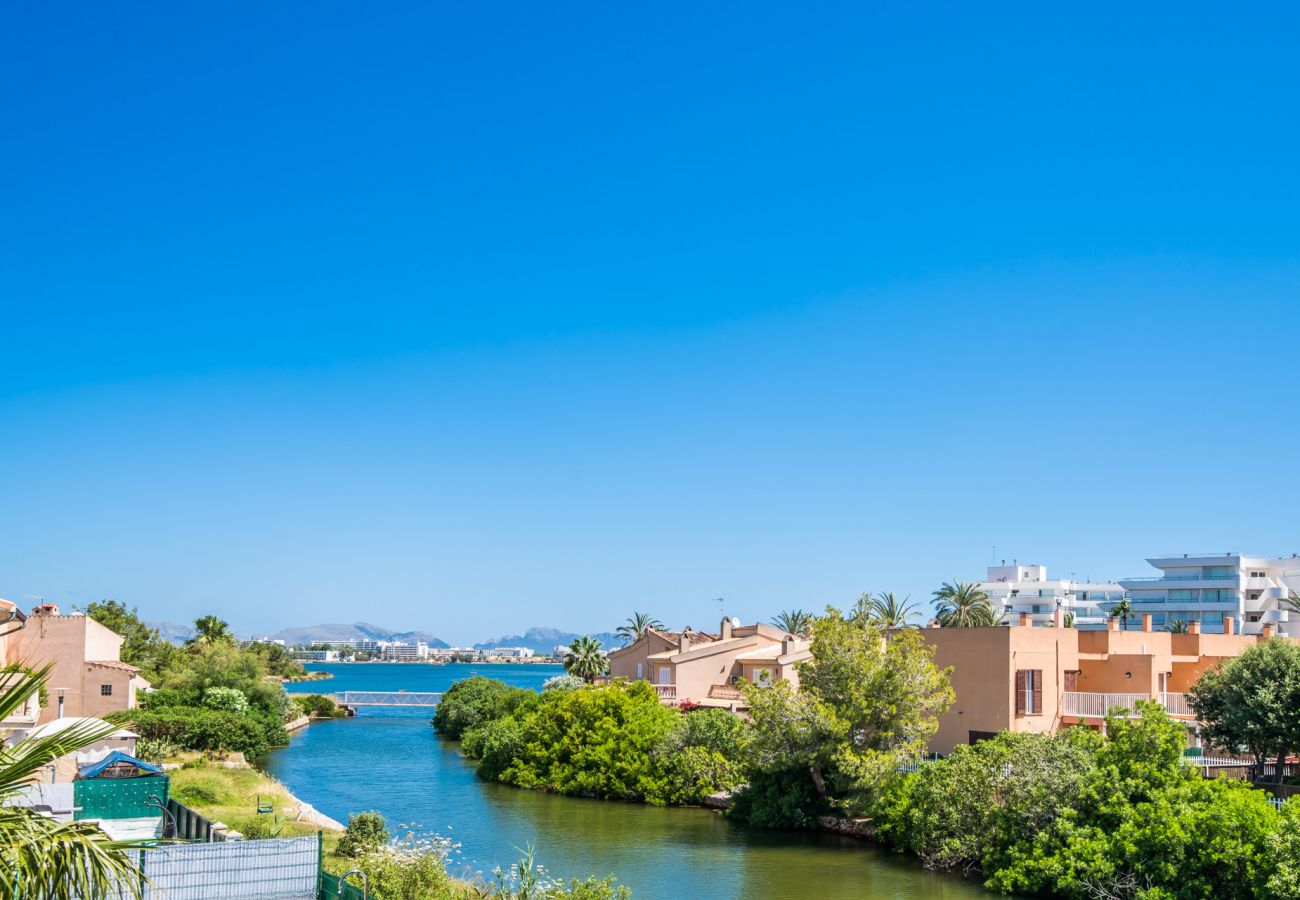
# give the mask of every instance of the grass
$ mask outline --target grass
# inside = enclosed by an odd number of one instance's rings
[[[213,821],[219,821],[250,837],[314,835],[321,827],[308,823],[295,821],[299,810],[299,803],[282,784],[254,768],[227,768],[200,760],[189,761],[185,767],[171,772],[171,795],[181,803]],[[258,799],[272,804],[273,812],[258,814],[257,809]],[[325,831],[326,848],[330,850],[337,841],[337,833]]]

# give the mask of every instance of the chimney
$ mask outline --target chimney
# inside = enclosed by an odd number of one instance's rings
[[[689,648],[690,641],[689,636],[692,630],[687,625],[679,635],[678,652],[682,653],[686,652]]]
[[[1053,614],[1053,627],[1060,628],[1064,627],[1064,615],[1061,608],[1057,607]]]
[[[732,624],[730,618],[723,616],[720,627],[720,636],[721,640],[726,640],[732,637]]]
[[[65,700],[64,695],[60,693],[57,704],[57,718],[63,718]]]
[[[1201,632],[1201,624],[1199,620],[1193,620],[1187,623],[1187,634],[1195,634],[1199,635]]]
[[[36,615],[43,616],[47,615],[52,616],[58,616],[60,611],[58,605],[51,603],[44,603],[35,607],[32,611],[32,615]]]
[[[1107,630],[1113,632],[1119,630],[1119,626],[1120,624],[1118,618],[1114,617],[1107,618]]]
[[[1235,632],[1235,623],[1232,616],[1225,615],[1223,618],[1223,633],[1226,635],[1233,635]]]
[[[781,653],[783,656],[788,654],[792,651],[795,638],[787,634],[782,640],[781,648]]]
[[[1030,613],[1025,612],[1021,612],[1019,616],[1019,625],[1022,627],[1030,627],[1032,624]]]
[[[1275,627],[1273,623],[1270,622],[1263,625],[1261,631],[1261,637],[1265,640],[1271,639],[1275,634]]]
[[[1149,613],[1144,613],[1141,620],[1142,624],[1142,632],[1152,632],[1153,628],[1153,616]]]

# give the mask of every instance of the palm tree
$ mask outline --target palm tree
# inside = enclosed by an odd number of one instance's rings
[[[1122,622],[1122,627],[1126,630],[1129,617],[1133,614],[1132,606],[1128,598],[1125,597],[1113,605],[1109,614],[1111,618],[1119,618]]]
[[[1180,619],[1170,620],[1166,627],[1166,631],[1173,633],[1187,633],[1187,622]]]
[[[1300,596],[1293,591],[1286,598],[1281,600],[1280,605],[1289,612],[1300,615]]]
[[[564,661],[564,668],[568,673],[583,678],[589,685],[596,677],[605,673],[608,667],[608,660],[599,642],[589,636],[584,636],[574,640]]]
[[[1065,613],[1063,617],[1063,627],[1068,628],[1073,628],[1075,623],[1076,614],[1072,611],[1071,611]]]
[[[111,839],[93,824],[83,821],[60,823],[40,815],[27,807],[6,804],[30,784],[38,782],[43,771],[56,760],[86,749],[115,731],[118,727],[98,719],[89,719],[48,737],[24,738],[8,746],[0,744],[0,895],[35,900],[119,896],[118,889],[134,899],[140,897],[140,874],[124,851],[137,845]],[[34,672],[11,672],[0,675],[0,721],[16,713],[46,686],[50,671],[49,665]]]
[[[954,581],[945,583],[933,593],[939,623],[943,627],[986,627],[996,625],[1000,617],[995,611],[986,592],[979,588],[977,584]]]
[[[812,614],[801,609],[795,609],[781,612],[771,620],[771,624],[791,635],[804,636],[811,632],[813,621]]]
[[[195,620],[194,624],[196,633],[194,637],[187,641],[187,645],[207,645],[233,641],[233,635],[230,631],[228,624],[215,615],[205,615]]]
[[[900,601],[893,592],[882,592],[873,596],[866,596],[865,607],[870,618],[886,628],[894,628],[905,627],[917,610],[916,604],[911,600],[909,595]]]
[[[617,628],[617,633],[623,637],[624,646],[628,646],[643,637],[650,629],[660,629],[664,627],[662,623],[648,613],[637,612],[628,618],[626,624]]]

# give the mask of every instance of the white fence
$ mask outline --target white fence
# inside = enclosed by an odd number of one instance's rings
[[[318,886],[320,845],[318,836],[304,837],[217,843],[164,845],[141,851],[129,851],[134,863],[144,873],[143,900],[315,900]],[[120,887],[114,897],[127,898],[133,895]]]

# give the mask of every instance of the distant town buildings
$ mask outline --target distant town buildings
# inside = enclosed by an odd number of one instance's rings
[[[1001,565],[988,567],[986,580],[978,585],[989,597],[996,611],[1001,611],[1007,621],[1018,620],[1021,613],[1028,613],[1033,623],[1042,624],[1052,621],[1057,609],[1072,619],[1072,624],[1079,628],[1104,628],[1108,609],[1123,597],[1124,589],[1119,583],[1082,582],[1071,579],[1048,580],[1046,565],[1007,563]]]
[[[1300,591],[1300,557],[1254,557],[1233,553],[1188,553],[1179,555],[1150,557],[1147,562],[1162,573],[1157,576],[1129,578],[1120,580],[1135,614],[1149,613],[1156,628],[1168,627],[1172,622],[1199,623],[1204,631],[1222,631],[1227,617],[1235,620],[1238,632],[1257,635],[1270,624],[1278,633],[1300,638],[1300,609],[1290,607],[1286,601]]]

